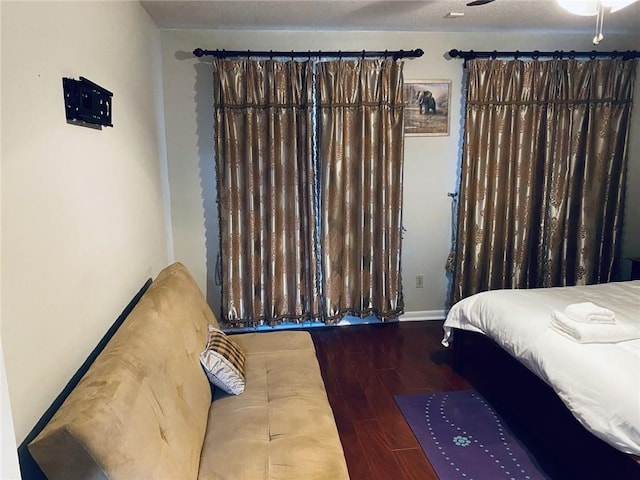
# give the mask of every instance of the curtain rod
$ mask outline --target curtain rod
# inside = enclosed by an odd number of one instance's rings
[[[319,57],[354,58],[391,57],[395,59],[420,57],[425,53],[422,49],[390,51],[392,50],[378,51],[313,51],[258,51],[216,50],[205,50],[197,47],[193,52],[196,57],[209,56],[213,56],[218,58],[241,57],[266,57],[270,58],[279,57],[304,58]]]
[[[635,50],[621,51],[575,51],[563,51],[559,50],[553,51],[540,51],[536,50],[532,51],[472,51],[462,51],[453,49],[448,52],[449,58],[461,58],[467,60],[477,58],[512,58],[517,59],[521,57],[536,59],[540,57],[563,58],[574,58],[579,57],[598,58],[607,57],[612,58],[621,57],[625,60],[640,57],[640,52]]]

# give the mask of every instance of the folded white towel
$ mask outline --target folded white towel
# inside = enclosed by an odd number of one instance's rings
[[[633,324],[618,322],[613,324],[595,323],[589,323],[576,321],[561,312],[554,310],[552,313],[552,319],[549,325],[551,329],[578,343],[616,343],[629,340],[640,339],[640,324]]]
[[[565,310],[564,314],[575,320],[581,322],[594,323],[613,324],[616,320],[614,312],[606,308],[597,305],[591,302],[585,302],[581,303],[577,303],[568,305]]]

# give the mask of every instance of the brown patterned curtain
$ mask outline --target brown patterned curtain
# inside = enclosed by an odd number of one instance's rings
[[[320,116],[320,162],[322,283],[327,321],[335,320],[346,314],[361,316],[374,314],[382,319],[393,318],[403,312],[400,270],[403,146],[403,89],[402,62],[390,60],[372,60],[350,61],[341,60],[320,63],[317,70]]]
[[[283,320],[302,321],[321,316],[316,267],[316,233],[314,206],[314,177],[312,161],[311,62],[234,59],[216,59],[214,65],[215,119],[217,191],[219,200],[222,272],[222,318],[229,324],[236,326],[275,323]]]
[[[382,319],[397,317],[403,310],[400,271],[403,139],[403,109],[402,62],[390,60],[337,61],[317,63],[317,87],[313,86],[313,64],[309,62],[216,59],[214,65],[217,188],[219,201],[222,271],[222,319],[233,326],[313,320],[333,323],[348,314],[363,316],[376,313]]]
[[[583,61],[572,59],[541,61],[472,60],[467,63],[467,98],[452,301],[489,289],[543,287],[610,282],[619,263],[626,166],[626,148],[637,61],[616,59]]]

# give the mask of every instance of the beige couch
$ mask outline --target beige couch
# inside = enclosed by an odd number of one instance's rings
[[[29,446],[29,450],[49,479],[189,480],[237,479],[241,480],[276,479],[348,479],[348,473],[334,419],[327,398],[310,334],[298,331],[238,334],[232,337],[242,348],[246,356],[245,368],[246,390],[238,396],[216,393],[212,400],[211,387],[198,359],[207,341],[207,324],[218,325],[200,290],[184,266],[175,263],[163,270],[49,423]]]

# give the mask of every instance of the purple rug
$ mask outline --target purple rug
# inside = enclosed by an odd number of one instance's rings
[[[495,480],[502,479],[519,480],[550,479],[540,468],[530,454],[512,434],[494,410],[479,393],[474,390],[429,394],[396,395],[395,400],[437,474],[443,480],[463,479],[468,480]]]

